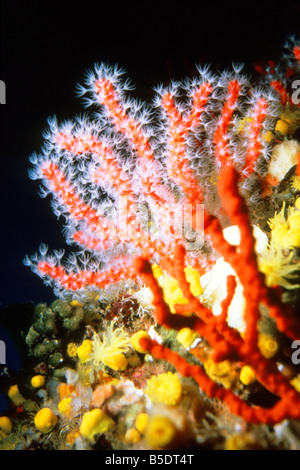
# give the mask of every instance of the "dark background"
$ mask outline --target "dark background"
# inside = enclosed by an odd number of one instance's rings
[[[172,78],[183,78],[196,72],[195,63],[210,63],[216,68],[230,67],[232,62],[245,62],[250,73],[254,62],[276,57],[287,36],[294,33],[299,37],[300,21],[300,1],[290,1],[283,4],[243,2],[237,4],[194,1],[160,2],[115,2],[111,1],[53,2],[8,0],[1,2],[1,60],[0,79],[6,81],[6,104],[1,106],[0,175],[0,232],[1,236],[0,297],[0,307],[17,302],[49,302],[54,298],[51,289],[43,285],[43,281],[22,264],[24,256],[36,252],[41,241],[47,243],[50,249],[60,248],[65,244],[61,232],[62,224],[52,213],[48,199],[41,199],[38,195],[39,183],[28,178],[29,155],[40,150],[43,141],[42,134],[47,124],[47,118],[55,114],[60,122],[84,111],[82,101],[75,96],[75,85],[83,81],[85,71],[91,68],[95,62],[117,63],[126,69],[136,87],[135,95],[148,100],[153,96],[151,88],[159,82],[167,83]]]

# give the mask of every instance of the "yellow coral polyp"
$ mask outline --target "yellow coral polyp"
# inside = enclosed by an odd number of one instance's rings
[[[167,276],[165,276],[163,280],[160,281],[160,284],[163,290],[164,299],[166,303],[170,306],[171,313],[175,313],[175,307],[173,307],[177,304],[184,304],[188,303],[188,301],[183,295],[182,291],[179,286],[177,280],[171,277]]]
[[[40,410],[36,415],[34,419],[34,422],[37,429],[43,433],[48,433],[52,431],[56,425],[57,423],[57,418],[53,411],[50,408],[46,407]]]
[[[154,277],[157,279],[163,275],[164,274],[162,269],[161,269],[159,265],[155,264],[152,264],[151,266]]]
[[[138,431],[142,434],[145,434],[149,420],[149,415],[146,413],[140,413],[137,417],[135,422],[135,426]]]
[[[114,324],[112,322],[107,329],[101,340],[98,334],[95,331],[92,341],[92,363],[94,368],[100,368],[102,363],[115,370],[125,370],[128,364],[127,359],[124,354],[129,349],[130,339],[127,333],[121,328],[113,329]]]
[[[111,369],[116,370],[122,371],[126,369],[128,363],[127,359],[123,353],[118,353],[107,357],[103,359],[104,364],[111,368]]]
[[[274,138],[274,136],[272,132],[270,131],[266,131],[268,132],[262,133],[262,138],[268,143],[270,143]]]
[[[246,365],[244,366],[243,366],[240,372],[240,381],[245,385],[249,385],[255,382],[256,378],[254,370],[250,367],[251,366]]]
[[[296,207],[289,207],[287,214],[287,217],[285,217],[285,204],[283,204],[282,210],[278,213],[269,221],[269,225],[272,231],[271,236],[272,241],[283,248],[300,247],[300,210]]]
[[[140,343],[139,342],[141,338],[150,339],[150,338],[149,334],[145,331],[143,330],[139,330],[139,331],[133,334],[130,339],[131,344],[134,349],[138,352],[144,354],[146,354],[148,351],[141,347]]]
[[[176,279],[168,275],[163,274],[159,278],[159,283],[163,291],[164,298],[165,302],[169,305],[172,313],[175,313],[175,304],[185,304],[189,302],[184,296],[182,291]],[[199,272],[190,266],[187,266],[184,270],[186,279],[190,285],[190,291],[194,296],[198,296],[202,294],[203,290],[201,286]]]
[[[253,436],[249,433],[244,433],[246,434],[233,434],[228,437],[225,442],[225,450],[243,450],[252,449],[255,444],[255,440]]]
[[[253,120],[253,118],[251,117],[246,117],[241,119],[237,122],[236,127],[236,129],[235,127],[236,132],[240,133],[244,132],[251,123]]]
[[[285,121],[287,120],[279,119],[276,124],[275,127],[275,132],[277,132],[285,136],[288,134],[290,126],[289,122]]]
[[[297,375],[297,376],[293,378],[290,382],[298,393],[300,393],[300,374]]]
[[[296,208],[291,208],[289,211],[287,222],[289,226],[288,236],[289,236],[288,242],[289,246],[295,247],[299,247],[300,245],[300,211]]]
[[[163,403],[167,405],[173,406],[178,404],[181,400],[182,396],[182,387],[181,382],[177,374],[169,371],[169,372],[164,373],[154,376],[147,380],[147,385],[145,391],[146,394],[150,399],[153,403]]]
[[[258,341],[258,347],[261,353],[264,357],[268,359],[274,356],[277,352],[279,348],[278,342],[275,339],[268,335],[263,334],[259,334]]]
[[[83,306],[83,304],[77,300],[75,299],[74,301],[73,299],[70,303],[70,304],[72,307]]]
[[[291,180],[291,186],[298,191],[300,191],[300,177],[297,175],[295,175]]]
[[[204,367],[207,375],[215,381],[222,384],[227,390],[233,387],[237,380],[237,372],[235,371],[233,363],[227,360],[216,363],[212,359],[208,359],[208,360],[204,362]]]
[[[71,407],[72,399],[71,397],[66,397],[68,398],[63,398],[58,404],[58,408],[60,413],[62,414],[69,415],[71,411]]]
[[[77,354],[77,347],[75,343],[72,342],[67,345],[67,355],[70,357],[75,357]]]
[[[31,382],[32,387],[36,388],[40,388],[44,386],[45,384],[45,377],[42,375],[34,375],[36,376],[32,377]]]
[[[300,209],[300,197],[298,197],[295,202],[295,206],[299,211]]]
[[[189,328],[181,328],[183,329],[179,330],[176,337],[179,343],[183,345],[186,349],[187,348],[192,345],[192,344],[195,340],[197,337],[197,333]]]
[[[6,416],[1,416],[0,419],[0,430],[4,432],[6,435],[10,434],[13,428],[13,424],[11,420]]]
[[[187,266],[184,270],[186,279],[189,283],[190,285],[190,289],[191,293],[195,296],[199,296],[203,294],[203,290],[200,281],[200,275],[198,271],[190,266]]]
[[[294,254],[293,250],[289,251],[292,246],[296,246],[300,241],[300,234],[298,229],[290,229],[286,224],[281,222],[281,212],[269,222],[272,230],[272,237],[268,246],[259,254],[258,261],[259,270],[265,275],[265,282],[268,287],[281,286],[287,289],[296,289],[300,285],[290,281],[299,277],[296,272],[300,270],[300,263],[299,261],[295,263],[292,261]]]
[[[91,340],[85,339],[82,344],[77,348],[76,352],[79,359],[82,364],[83,364],[91,360],[92,358],[93,349],[93,345]]]
[[[140,440],[141,436],[137,429],[131,428],[130,428],[126,431],[124,439],[126,443],[133,444],[137,443]]]
[[[12,385],[9,390],[8,392],[8,396],[15,406],[19,406],[23,404],[25,402],[25,398],[22,395],[19,390],[18,385]]]
[[[176,434],[176,428],[172,422],[167,416],[155,415],[150,420],[147,429],[146,436],[146,440],[149,447],[153,449],[163,449],[167,447],[173,440]]]
[[[87,412],[83,416],[79,431],[82,436],[91,441],[94,441],[96,435],[105,433],[110,430],[114,428],[115,422],[100,409],[96,408],[92,410]]]

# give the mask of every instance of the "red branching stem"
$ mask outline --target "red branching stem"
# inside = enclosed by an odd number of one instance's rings
[[[95,210],[81,200],[70,183],[66,180],[65,176],[55,163],[49,162],[43,167],[43,176],[51,183],[53,192],[57,194],[68,209],[69,213],[77,220],[84,220],[89,227],[105,240],[109,239],[113,239],[120,229],[116,226],[108,223],[106,219],[98,215]]]
[[[236,80],[231,80],[228,85],[228,96],[223,108],[221,117],[219,125],[216,131],[214,136],[215,152],[216,158],[222,165],[229,164],[232,160],[229,150],[227,140],[228,128],[230,124],[233,113],[236,107],[240,91],[240,83]]]
[[[295,46],[293,50],[294,56],[300,63],[300,46],[298,45],[296,46]]]
[[[174,365],[181,375],[191,377],[196,381],[204,392],[210,397],[218,398],[227,404],[231,412],[244,418],[247,422],[273,424],[279,422],[288,417],[292,419],[299,419],[300,415],[300,401],[299,396],[295,390],[291,387],[287,390],[284,386],[285,394],[271,409],[266,409],[259,407],[253,407],[245,402],[234,394],[231,390],[225,389],[209,378],[200,365],[193,365],[189,363],[177,353],[164,346],[159,344],[153,340],[143,338],[140,341],[141,346],[150,352],[153,357],[161,360],[165,360]],[[277,376],[275,382],[278,378]]]
[[[214,359],[220,361],[223,356],[225,350],[228,355],[228,348],[225,344],[222,337],[226,336],[226,341],[230,344],[236,345],[240,340],[240,336],[238,332],[229,328],[226,322],[227,311],[235,291],[236,284],[234,276],[230,276],[228,280],[228,294],[222,305],[222,315],[219,317],[215,317],[209,308],[204,307],[198,298],[194,296],[191,292],[189,283],[186,279],[184,270],[185,250],[183,246],[179,243],[175,246],[174,259],[171,259],[166,256],[162,257],[160,261],[160,266],[178,281],[179,286],[188,302],[187,304],[176,304],[175,309],[176,313],[182,315],[192,312],[205,323],[208,325],[206,335],[201,335],[207,337],[210,344],[215,344],[215,354]],[[200,334],[200,323],[197,330]],[[202,331],[205,328],[201,324]],[[219,333],[215,336],[215,330]]]
[[[208,342],[211,344],[215,351],[215,360],[221,360],[225,356],[233,356],[233,351],[230,344],[226,342],[216,329],[212,322],[208,322],[204,321],[206,310],[208,315],[209,311],[202,306],[198,299],[193,297],[192,303],[189,303],[189,312],[193,311],[197,315],[189,316],[183,315],[186,311],[183,305],[175,305],[176,313],[171,313],[169,306],[164,300],[163,291],[156,280],[152,272],[151,265],[147,260],[140,258],[136,258],[134,262],[134,266],[137,272],[144,282],[151,290],[153,295],[153,299],[152,303],[155,308],[154,313],[154,317],[157,322],[164,327],[179,330],[184,327],[190,328],[196,331],[200,336],[209,338]],[[209,319],[213,318],[210,312]]]
[[[74,233],[74,240],[79,242],[87,248],[106,247],[117,241],[130,242],[142,250],[145,256],[151,256],[155,253],[162,254],[167,253],[172,257],[172,252],[169,245],[162,240],[153,238],[142,230],[137,221],[135,210],[129,202],[129,198],[125,197],[125,203],[129,205],[128,210],[124,207],[126,219],[124,224],[115,225],[112,221],[108,221],[105,217],[101,217],[91,206],[83,202],[58,166],[52,162],[48,162],[43,168],[44,177],[51,183],[53,193],[55,193],[66,206],[71,216],[76,220],[83,220],[87,225],[94,235],[84,234],[79,231]],[[78,152],[85,143],[69,136],[67,138],[60,133],[59,138],[61,144],[64,148]],[[92,141],[94,143],[86,144],[86,148],[93,149],[98,152],[103,152],[104,150],[99,142]],[[134,195],[131,189],[126,182],[125,176],[121,173],[119,176],[121,180],[124,178],[124,184],[129,192]],[[109,177],[107,169],[106,176],[113,180],[113,173]],[[111,156],[108,157],[108,167]],[[122,214],[120,214],[120,222],[121,220]]]
[[[170,275],[176,278],[188,303],[175,306],[176,313],[172,314],[163,297],[163,293],[152,273],[150,262],[138,258],[135,262],[135,268],[138,274],[151,289],[153,293],[154,316],[157,322],[168,328],[180,329],[183,325],[192,328],[205,338],[214,350],[213,358],[216,362],[224,359],[237,360],[250,365],[255,371],[257,379],[279,399],[271,409],[266,409],[249,405],[231,391],[220,386],[208,377],[201,365],[192,365],[175,352],[151,340],[141,340],[141,345],[157,359],[163,359],[173,364],[181,375],[193,377],[207,395],[216,397],[224,401],[232,412],[242,417],[249,422],[270,424],[278,422],[285,418],[300,419],[300,396],[286,377],[279,372],[276,362],[263,356],[258,347],[258,323],[260,319],[259,303],[263,303],[267,306],[270,316],[275,319],[278,329],[292,339],[300,336],[300,328],[291,310],[280,301],[274,290],[265,286],[264,279],[258,269],[255,252],[255,242],[246,205],[238,190],[239,175],[232,165],[221,168],[218,187],[223,205],[233,224],[238,225],[241,233],[241,244],[234,248],[224,239],[220,222],[215,218],[205,213],[206,229],[211,237],[216,249],[232,266],[241,282],[246,303],[246,329],[242,336],[227,324],[227,312],[234,294],[236,286],[235,276],[228,276],[227,281],[227,295],[222,304],[222,312],[218,317],[214,317],[209,309],[202,306],[199,300],[192,295],[185,277],[184,268],[185,249],[177,245],[174,259],[162,258],[160,264]],[[182,316],[187,312],[193,312],[193,316]]]
[[[169,132],[170,136],[169,145],[168,157],[166,162],[169,175],[181,188],[188,199],[190,203],[201,203],[203,200],[202,190],[191,168],[186,155],[186,138],[191,129],[199,126],[202,112],[204,111],[209,95],[212,90],[210,84],[204,83],[194,92],[193,99],[193,107],[189,115],[183,117],[177,110],[172,95],[167,92],[162,98],[162,106],[167,116],[169,125]]]
[[[90,250],[96,251],[101,251],[107,249],[111,244],[115,240],[108,240],[104,241],[98,238],[99,237],[92,236],[88,234],[84,231],[76,231],[73,236],[74,241],[80,245]]]
[[[276,92],[280,95],[281,103],[284,107],[286,105],[287,101],[287,97],[288,97],[286,89],[282,83],[280,81],[276,80],[272,80],[270,83],[270,84]]]
[[[251,120],[248,132],[249,138],[249,144],[246,155],[245,163],[242,174],[244,178],[245,177],[254,171],[255,164],[260,154],[261,150],[260,133],[262,129],[262,125],[267,115],[268,106],[266,99],[260,98],[257,102],[253,111]]]
[[[233,167],[227,166],[222,169],[220,173],[219,184],[219,191],[222,203],[233,224],[239,227],[241,234],[241,242],[239,246],[239,250],[232,257],[223,241],[219,242],[217,249],[232,266],[237,274],[244,288],[244,294],[248,302],[248,307],[252,313],[247,315],[247,321],[251,322],[252,327],[248,332],[253,343],[256,343],[257,330],[255,325],[257,324],[259,317],[259,312],[257,306],[260,301],[269,307],[269,314],[276,320],[278,329],[293,339],[296,335],[299,339],[300,328],[298,323],[292,313],[291,309],[281,303],[280,299],[275,297],[274,291],[266,287],[263,275],[259,271],[256,258],[255,245],[255,241],[248,213],[248,209],[243,199],[238,192],[238,183],[239,175]],[[217,235],[216,245],[220,239],[220,234]],[[214,235],[212,232],[212,237],[214,242]]]
[[[98,160],[101,165],[94,176],[95,180],[97,178],[108,181],[112,187],[116,189],[121,196],[130,196],[133,204],[136,196],[132,187],[131,181],[118,163],[111,148],[104,144],[95,137],[91,135],[83,138],[73,136],[60,133],[56,136],[57,143],[64,149],[74,153],[74,154],[79,155],[88,152],[93,153],[97,156]]]
[[[297,164],[296,173],[299,178],[300,176],[300,150],[297,155]]]
[[[131,266],[126,266],[125,259],[122,265],[114,266],[106,271],[101,272],[85,271],[80,271],[76,273],[69,273],[61,266],[54,266],[46,261],[39,261],[38,268],[41,274],[49,276],[53,279],[58,280],[60,284],[67,289],[74,291],[83,288],[87,285],[92,285],[103,288],[110,282],[114,282],[116,283],[123,279],[136,279],[136,273]]]
[[[175,203],[174,195],[165,186],[161,184],[161,172],[153,154],[151,146],[148,139],[141,130],[140,124],[134,119],[129,116],[118,101],[118,97],[113,85],[109,80],[102,78],[95,81],[95,89],[98,95],[100,101],[106,108],[117,130],[123,134],[133,146],[138,155],[138,159],[141,170],[140,175],[143,189],[158,205],[163,206],[167,203]]]
[[[240,333],[236,330],[228,326],[227,317],[228,309],[235,293],[236,285],[236,281],[235,276],[229,275],[227,279],[227,294],[226,298],[222,301],[221,306],[221,314],[214,317],[216,327],[219,332],[226,340],[228,342],[238,350],[240,350],[242,346],[242,339]]]

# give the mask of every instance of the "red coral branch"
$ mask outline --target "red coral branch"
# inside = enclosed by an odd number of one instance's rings
[[[286,418],[295,419],[300,419],[300,401],[299,394],[291,387],[284,386],[282,391],[282,397],[272,408],[266,409],[259,407],[253,407],[245,402],[237,396],[230,390],[225,389],[208,377],[201,366],[193,365],[188,362],[177,353],[153,340],[142,338],[140,341],[141,346],[157,359],[161,360],[165,360],[174,365],[180,374],[187,377],[192,377],[199,385],[203,392],[210,397],[218,398],[227,404],[232,413],[242,417],[248,422],[257,424],[261,423],[274,424],[279,422]],[[276,374],[276,381],[278,377]]]
[[[249,145],[247,150],[245,162],[242,174],[244,178],[245,177],[252,173],[253,173],[256,162],[261,152],[261,148],[260,133],[262,129],[262,125],[267,115],[268,104],[266,100],[261,98],[257,102],[253,111],[251,120],[248,132],[249,140]]]
[[[200,336],[204,337],[214,350],[214,360],[235,359],[251,366],[255,371],[257,379],[267,388],[278,397],[278,401],[272,409],[253,408],[238,397],[230,390],[225,389],[215,383],[205,373],[201,366],[191,365],[178,354],[152,341],[143,341],[142,347],[148,349],[156,358],[168,360],[184,375],[192,376],[198,383],[203,391],[210,396],[218,397],[227,403],[231,411],[254,423],[264,422],[275,423],[284,418],[300,418],[300,396],[285,377],[279,371],[274,361],[263,357],[258,347],[258,325],[260,318],[259,303],[263,303],[268,307],[270,316],[275,319],[278,329],[293,339],[300,334],[299,322],[286,305],[282,304],[273,290],[265,286],[263,277],[258,269],[255,251],[255,241],[249,219],[248,209],[238,190],[239,175],[232,166],[228,165],[221,169],[219,181],[219,191],[223,205],[233,223],[239,226],[241,234],[241,242],[238,247],[232,247],[224,239],[220,225],[217,219],[206,214],[207,229],[216,248],[233,267],[244,289],[243,293],[246,303],[246,330],[242,337],[226,324],[227,312],[235,290],[235,279],[231,275],[227,281],[227,297],[222,303],[222,314],[214,318],[209,309],[203,307],[198,299],[192,295],[184,275],[184,250],[182,246],[176,248],[175,262],[167,258],[162,259],[161,266],[177,279],[189,303],[175,306],[176,314],[172,314],[164,300],[163,295],[152,273],[150,264],[144,260],[138,259],[135,264],[135,268],[143,280],[152,290],[154,297],[154,316],[157,322],[168,328],[179,328],[186,326],[195,329]],[[193,317],[184,317],[179,315],[187,311],[195,313]],[[206,328],[202,327],[205,322]]]
[[[56,281],[66,289],[68,290],[75,291],[81,289],[87,285],[92,286],[96,286],[100,288],[104,288],[108,284],[112,282],[116,283],[126,279],[136,279],[136,273],[131,266],[126,265],[129,260],[124,259],[120,259],[120,266],[116,265],[105,271],[95,272],[87,270],[85,271],[80,271],[76,273],[72,272],[68,272],[61,266],[54,266],[46,261],[40,261],[38,264],[38,268],[41,274],[42,275],[46,275]]]
[[[169,174],[174,181],[180,186],[184,193],[188,198],[190,203],[201,203],[203,200],[203,194],[198,182],[190,166],[186,153],[186,139],[190,129],[199,126],[202,113],[204,110],[209,96],[212,91],[212,88],[209,83],[204,83],[193,93],[193,108],[188,115],[182,116],[176,109],[171,93],[165,93],[162,98],[162,106],[166,113],[169,124],[169,132],[170,136],[168,153],[168,157],[166,163]]]
[[[237,106],[237,101],[239,96],[240,90],[240,83],[236,80],[231,80],[228,85],[228,95],[225,103],[223,108],[219,124],[217,128],[214,136],[215,152],[216,158],[222,165],[230,163],[232,159],[229,150],[227,141],[228,135],[228,128],[231,122],[232,115],[235,110]]]

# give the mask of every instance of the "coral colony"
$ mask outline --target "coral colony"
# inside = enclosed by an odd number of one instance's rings
[[[41,246],[40,255],[25,259],[26,263],[53,288],[59,298],[49,307],[40,303],[36,308],[34,322],[26,337],[30,353],[38,362],[27,399],[15,383],[8,392],[15,406],[37,407],[34,416],[35,434],[19,440],[17,445],[29,448],[37,438],[42,446],[45,434],[55,448],[147,449],[214,448],[236,449],[259,448],[300,448],[297,423],[300,419],[300,374],[297,350],[300,344],[299,294],[300,290],[300,143],[297,139],[300,120],[300,80],[300,46],[291,38],[280,61],[255,66],[259,76],[255,83],[242,74],[242,65],[214,75],[207,67],[199,68],[197,76],[156,88],[152,106],[130,98],[131,87],[122,70],[101,64],[87,74],[85,85],[78,89],[95,113],[59,125],[54,118],[50,120],[42,154],[32,156],[31,178],[42,180],[41,196],[50,195],[55,214],[64,216],[66,240],[80,249],[64,261],[64,252],[58,250],[49,255],[46,245]],[[13,442],[12,433],[8,428],[3,434]]]

